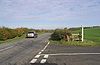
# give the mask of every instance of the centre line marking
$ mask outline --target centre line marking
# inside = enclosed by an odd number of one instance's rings
[[[50,43],[49,41],[48,44],[41,50],[44,51]]]
[[[44,50],[41,50],[42,53]]]
[[[37,53],[40,55],[42,52]]]
[[[50,43],[49,41],[46,46],[41,50],[41,53],[40,52],[37,54],[40,54],[46,49]]]
[[[40,63],[45,63],[46,61],[46,59],[42,59]]]
[[[0,50],[1,51],[2,51],[12,48],[14,46],[11,46]]]

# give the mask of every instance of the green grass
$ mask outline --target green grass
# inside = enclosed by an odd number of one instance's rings
[[[87,41],[85,40],[84,42],[78,41],[71,41],[67,42],[63,40],[59,41],[51,41],[51,43],[56,44],[60,44],[68,46],[84,46],[82,47],[91,46],[96,46],[96,43],[95,43],[91,41]]]
[[[88,29],[84,29],[84,39],[89,41],[93,41],[95,43],[97,43],[95,44],[100,46],[100,28],[90,28]],[[76,33],[81,32],[81,28],[80,30],[73,31],[73,33]]]
[[[97,43],[100,43],[100,28],[92,28],[94,29],[90,28],[92,29],[87,29],[84,31],[85,39],[93,41]]]
[[[25,35],[24,35],[20,37],[16,37],[12,39],[9,39],[5,41],[0,41],[0,44],[4,43],[7,44],[16,43],[14,42],[20,41],[25,39]]]

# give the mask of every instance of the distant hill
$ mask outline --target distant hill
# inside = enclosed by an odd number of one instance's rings
[[[76,27],[72,28],[69,28],[69,30],[75,31],[76,30],[80,30],[82,28],[80,27]],[[84,27],[84,29],[95,28],[100,28],[100,26],[93,26],[89,27]]]

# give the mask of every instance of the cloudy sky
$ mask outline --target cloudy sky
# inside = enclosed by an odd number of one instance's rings
[[[0,0],[0,26],[12,27],[13,28],[20,27],[37,28],[42,29],[40,28],[51,29],[57,28],[72,27],[77,27],[81,25],[85,26],[100,25],[100,0]]]

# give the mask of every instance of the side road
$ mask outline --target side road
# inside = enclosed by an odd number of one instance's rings
[[[43,57],[47,56],[49,57],[45,60],[47,60],[45,65],[100,65],[100,47],[88,47],[74,46],[68,46],[56,44],[52,44],[52,42],[47,48],[41,55],[41,56],[45,56]]]

